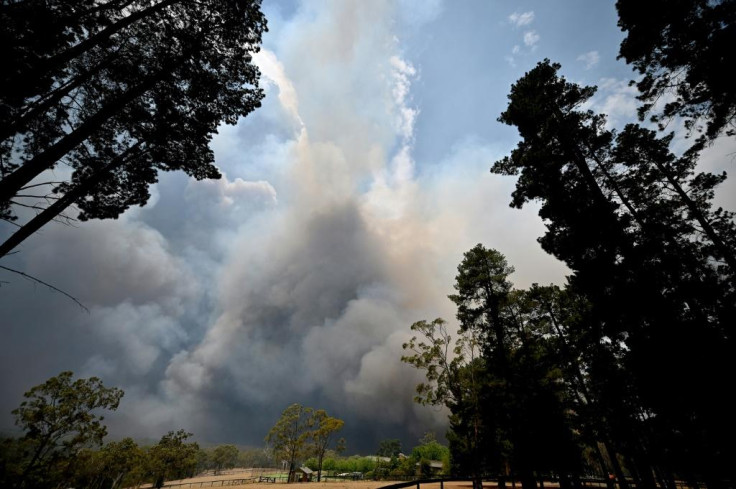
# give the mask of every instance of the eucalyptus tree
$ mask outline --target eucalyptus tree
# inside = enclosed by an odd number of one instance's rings
[[[229,444],[217,446],[212,452],[212,457],[211,455],[212,462],[215,466],[215,473],[219,473],[223,469],[230,469],[236,466],[239,454],[239,450],[235,445]]]
[[[13,413],[16,425],[25,432],[21,442],[22,457],[18,459],[20,465],[15,472],[19,477],[10,484],[45,487],[66,483],[65,477],[70,475],[77,453],[84,448],[101,445],[107,433],[100,410],[116,410],[124,391],[114,387],[105,387],[101,380],[95,377],[73,380],[73,372],[65,371],[32,388],[24,394],[25,399]]]
[[[295,469],[295,463],[302,457],[308,453],[307,444],[310,437],[310,425],[313,409],[294,402],[284,410],[274,426],[270,430],[265,439],[275,455],[282,457],[289,465],[288,481],[291,483]]]
[[[181,429],[176,431],[171,431],[164,435],[159,442],[148,450],[147,457],[148,468],[154,487],[162,488],[166,480],[181,479],[193,476],[198,464],[199,445],[195,442],[188,441],[193,434]]]
[[[103,446],[99,452],[100,466],[97,467],[100,472],[99,476],[105,484],[105,487],[112,489],[140,484],[143,473],[142,467],[144,464],[145,456],[144,452],[132,438],[127,437],[119,441],[112,441]]]
[[[319,409],[312,412],[308,423],[311,429],[308,435],[311,446],[311,450],[317,458],[317,481],[320,482],[323,462],[326,453],[333,441],[337,442],[337,447],[338,452],[344,451],[345,445],[345,439],[335,440],[336,434],[344,427],[344,421],[335,417],[329,416],[324,409]]]
[[[482,424],[481,390],[484,382],[485,372],[484,360],[479,352],[479,343],[474,330],[459,331],[456,340],[450,333],[445,320],[438,318],[430,322],[423,320],[411,324],[411,330],[416,333],[410,340],[402,345],[407,354],[400,357],[402,361],[424,372],[427,380],[416,385],[415,402],[424,405],[445,405],[450,411],[450,431],[447,435],[452,453],[452,471],[457,475],[473,474],[474,487],[482,487],[482,475],[488,470],[498,469],[500,462],[496,461],[493,467],[488,467],[487,459],[496,459],[485,447],[483,440],[487,431]]]

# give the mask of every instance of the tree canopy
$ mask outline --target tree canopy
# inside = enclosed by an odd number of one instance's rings
[[[270,430],[265,439],[275,455],[279,456],[289,464],[288,481],[292,482],[296,462],[308,453],[307,442],[310,437],[310,420],[313,409],[294,403],[284,410],[274,426]]]
[[[627,34],[621,44],[619,57],[632,65],[642,77],[636,84],[640,92],[639,99],[644,102],[639,111],[641,117],[653,112],[652,120],[665,125],[668,120],[676,116],[685,117],[687,127],[692,130],[703,129],[707,139],[713,139],[725,130],[729,134],[734,134],[733,122],[736,115],[736,91],[730,72],[736,61],[733,47],[736,43],[736,4],[730,0],[655,0],[642,3],[631,0],[617,0],[616,5],[619,16],[619,27]],[[664,103],[662,108],[655,106],[663,98]],[[699,129],[701,123],[706,125]]]
[[[324,458],[327,451],[335,439],[336,434],[344,427],[344,420],[329,416],[324,409],[313,410],[309,423],[311,429],[309,435],[311,450],[316,456],[318,461],[317,468],[317,481],[320,482],[323,463]],[[341,439],[337,441],[337,450],[342,451],[345,447],[345,440]]]
[[[10,478],[7,485],[14,486],[21,483],[44,486],[45,482],[64,475],[54,474],[58,471],[65,472],[73,463],[78,451],[89,446],[100,446],[107,432],[100,410],[116,410],[124,392],[116,387],[106,388],[101,380],[95,377],[73,380],[73,372],[65,371],[32,388],[24,394],[25,400],[12,412],[15,418],[15,422],[25,433],[19,446],[19,469],[2,475]]]
[[[26,432],[25,438],[32,443],[34,449],[33,456],[25,470],[29,475],[51,457],[57,456],[61,452],[72,453],[79,448],[91,444],[101,444],[107,432],[106,428],[101,422],[105,417],[95,413],[97,409],[116,410],[123,395],[123,391],[117,388],[106,388],[101,380],[95,377],[73,380],[73,372],[66,371],[23,394],[26,399],[13,413],[16,419],[16,424]]]
[[[717,478],[725,477],[730,448],[726,439],[734,435],[734,421],[720,407],[726,401],[718,385],[717,372],[727,371],[735,320],[734,293],[736,228],[732,213],[712,207],[713,190],[726,176],[697,172],[697,147],[678,157],[668,149],[673,135],[662,136],[631,123],[618,132],[604,128],[605,116],[580,108],[596,90],[567,82],[558,72],[560,66],[544,60],[512,86],[508,107],[498,120],[517,127],[522,139],[512,153],[492,166],[495,173],[519,176],[511,203],[515,208],[536,200],[548,232],[539,240],[544,249],[566,263],[573,273],[569,278],[569,290],[589,303],[582,316],[584,330],[576,337],[590,380],[588,395],[600,416],[608,413],[609,428],[595,427],[597,433],[616,433],[618,449],[628,453],[642,475],[644,484],[653,485],[647,466],[679,466],[681,470]],[[649,434],[642,448],[642,419]],[[708,396],[713,402],[699,402]]]
[[[230,469],[236,466],[239,454],[238,448],[234,445],[230,444],[220,445],[215,448],[212,453],[212,460],[215,465],[215,471],[216,473],[224,469]]]
[[[143,205],[149,198],[148,186],[157,181],[158,171],[182,170],[196,179],[220,177],[209,144],[220,123],[232,124],[259,106],[264,93],[258,86],[259,71],[251,62],[267,26],[258,0],[206,0],[192,3],[179,0],[112,0],[102,3],[64,0],[1,3],[0,16],[3,27],[1,49],[6,65],[0,83],[0,219],[21,222],[20,227],[0,244],[0,258],[71,205],[79,208],[79,219],[114,218],[133,205]],[[52,176],[46,171],[60,166],[72,169],[67,179],[65,170]]]
[[[161,488],[166,480],[181,479],[193,476],[197,466],[199,447],[196,442],[186,442],[193,435],[181,429],[177,431],[171,431],[162,437],[158,444],[150,448],[148,455],[150,457],[149,464],[155,487]]]

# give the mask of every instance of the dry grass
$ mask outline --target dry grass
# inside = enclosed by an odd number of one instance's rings
[[[276,484],[270,483],[250,483],[241,485],[225,486],[229,488],[236,489],[377,489],[384,486],[396,483],[396,481],[334,481],[324,482],[294,483],[290,484],[280,483]],[[472,483],[468,482],[448,482],[444,484],[444,489],[468,489],[472,488]],[[422,484],[422,489],[440,489],[440,483],[434,484]],[[204,479],[187,479],[184,483],[193,482],[198,482]],[[236,479],[239,477],[230,477]]]
[[[251,483],[224,486],[231,489],[375,489],[396,483],[396,481],[379,481],[365,480],[363,481],[338,481],[299,483],[286,484],[282,483]],[[167,481],[164,487],[173,485],[175,489],[196,489],[201,482],[203,488],[211,487],[210,483],[214,481],[223,481],[248,478],[253,475],[258,476],[260,472],[253,474],[250,469],[238,469],[217,475],[205,475],[177,481]],[[473,485],[469,482],[447,482],[443,484],[445,489],[471,489]],[[440,483],[433,484],[422,484],[422,489],[440,489]],[[151,484],[141,485],[141,489],[150,488]],[[183,486],[176,486],[183,483]],[[219,484],[213,487],[220,487]]]

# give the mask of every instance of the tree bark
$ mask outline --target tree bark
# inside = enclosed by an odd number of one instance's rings
[[[319,455],[318,462],[318,469],[317,482],[321,482],[321,475],[324,452]]]

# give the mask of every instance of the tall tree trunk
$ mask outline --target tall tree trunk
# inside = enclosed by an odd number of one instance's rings
[[[92,176],[75,186],[10,236],[7,240],[0,245],[0,258],[6,255],[26,239],[56,217],[79,198],[83,195],[92,187],[108,176],[110,172],[120,167],[126,163],[127,158],[139,148],[142,143],[137,143],[121,155],[114,159],[104,167],[93,174]]]
[[[323,452],[319,454],[318,463],[318,469],[317,482],[321,482],[321,476],[323,460],[324,452]]]
[[[44,171],[50,168],[66,154],[89,137],[102,125],[128,104],[145,93],[166,77],[169,71],[182,62],[184,58],[180,58],[173,62],[167,63],[163,68],[153,76],[148,77],[141,83],[130,89],[118,97],[105,104],[96,114],[89,118],[77,128],[40,154],[23,164],[17,169],[0,181],[0,202],[9,202],[19,190]]]
[[[123,470],[122,472],[120,472],[112,482],[110,489],[116,489],[116,487],[121,480],[125,473]]]
[[[614,474],[619,485],[620,489],[628,489],[629,485],[625,475],[619,462],[616,451],[612,449],[612,445],[610,441],[607,440],[604,442],[604,446],[609,456],[609,460],[610,460],[614,470]]]
[[[604,477],[606,481],[607,489],[615,489],[615,485],[613,480],[609,476],[610,472],[606,463],[602,452],[598,443],[598,441],[594,441],[593,443],[596,454],[598,458],[602,473],[603,479]]]
[[[567,474],[563,472],[559,472],[559,485],[560,489],[572,489],[572,484],[571,486],[570,480]],[[542,488],[543,489],[543,485]]]
[[[589,405],[593,400],[579,367],[575,365],[570,364],[577,386],[574,390],[578,401],[583,405]],[[616,477],[619,481],[619,484],[622,489],[628,489],[628,485],[615,453],[611,448],[611,443],[604,440],[604,446],[607,452]],[[570,354],[570,348],[554,313],[552,306],[549,302],[545,302],[545,306],[549,314],[553,326],[562,344],[563,354],[568,358],[572,358]],[[614,489],[614,483],[608,476],[608,471],[605,462],[605,458],[602,453],[597,441],[594,441],[595,450],[599,459],[609,489]],[[607,431],[604,427],[598,426],[598,436],[603,431]],[[600,421],[594,418],[593,424],[599,425]],[[581,392],[584,398],[580,396]]]
[[[674,178],[671,171],[659,162],[654,162],[660,172],[664,174],[667,180],[681,199],[693,216],[698,222],[707,236],[718,250],[730,268],[732,281],[736,276],[736,256],[733,249],[726,245],[714,229],[699,207],[696,204],[687,194],[680,184]]]
[[[638,475],[639,473],[640,484],[637,484],[637,489],[657,489],[657,484],[653,474],[651,465],[643,453],[637,453],[634,459],[634,463],[637,469]]]
[[[523,466],[520,471],[520,478],[522,486],[522,489],[537,489],[537,485],[536,480],[532,471],[527,467]]]

